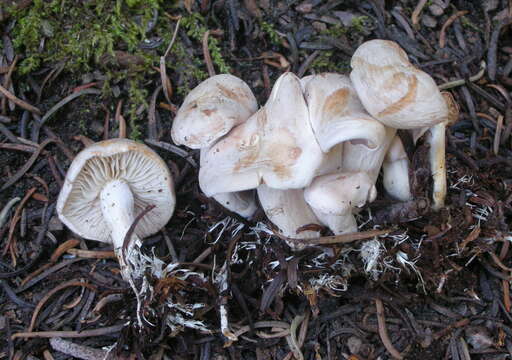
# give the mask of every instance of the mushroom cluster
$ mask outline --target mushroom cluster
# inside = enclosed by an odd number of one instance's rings
[[[200,150],[199,186],[206,195],[213,198],[230,210],[248,218],[254,214],[257,208],[254,190],[265,213],[285,237],[305,239],[316,237],[320,234],[305,225],[317,223],[327,226],[336,234],[357,232],[357,225],[354,215],[360,207],[377,198],[375,183],[382,167],[384,187],[390,196],[402,201],[410,200],[408,159],[401,141],[396,133],[397,129],[408,129],[417,138],[430,129],[427,140],[431,146],[431,161],[434,184],[434,208],[442,208],[446,191],[446,178],[444,164],[444,128],[457,117],[457,108],[451,97],[442,94],[431,77],[413,66],[409,61],[405,52],[393,41],[373,40],[360,45],[351,61],[352,71],[350,76],[328,73],[307,76],[301,79],[288,71],[277,80],[265,105],[258,109],[257,102],[248,85],[233,75],[220,75],[209,78],[188,94],[178,112],[172,127],[172,139],[177,144]]]

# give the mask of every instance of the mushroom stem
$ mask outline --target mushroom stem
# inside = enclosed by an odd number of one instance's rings
[[[304,189],[290,189],[284,190],[272,188],[266,185],[260,185],[257,189],[258,196],[262,207],[265,213],[271,222],[276,225],[284,236],[290,238],[294,238],[305,239],[319,237],[318,231],[308,230],[297,232],[300,228],[310,224],[318,224],[319,221],[306,202],[304,198]]]
[[[212,196],[217,202],[230,211],[236,213],[245,218],[248,219],[252,217],[258,209],[255,198],[255,195],[253,191],[239,191],[241,192],[223,193],[216,194]]]
[[[356,208],[362,207],[368,202],[375,200],[377,194],[374,183],[369,175],[365,172],[340,172],[316,177],[310,186],[304,190],[304,199],[309,204],[315,215],[337,235],[347,233],[358,232],[357,223],[353,214]]]
[[[383,182],[385,190],[394,198],[401,201],[407,201],[412,200],[412,195],[410,190],[409,177],[409,161],[401,140],[399,136],[395,135],[386,155],[383,164]]]
[[[124,180],[116,179],[106,184],[100,194],[101,207],[104,218],[110,227],[113,246],[116,254],[120,263],[122,274],[125,279],[129,279],[127,263],[122,251],[125,237],[134,220],[134,196],[128,184]],[[126,249],[126,254],[129,254],[132,247],[140,241],[139,237],[134,232]]]
[[[430,144],[429,156],[433,181],[433,203],[432,207],[435,211],[441,209],[444,205],[447,189],[446,169],[445,162],[445,140],[446,122],[442,122],[430,128],[430,131],[427,138],[427,142]]]

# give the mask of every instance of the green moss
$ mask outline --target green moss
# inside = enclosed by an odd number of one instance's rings
[[[320,32],[320,35],[330,37],[337,38],[347,33],[348,29],[345,27],[341,25],[330,25],[324,30]]]
[[[82,1],[58,0],[36,0],[26,9],[13,11],[12,16],[18,21],[13,30],[13,44],[17,53],[24,54],[24,58],[20,61],[17,71],[17,75],[25,75],[38,69],[44,64],[48,65],[64,62],[64,71],[79,76],[94,69],[102,69],[108,80],[104,82],[103,91],[105,95],[110,95],[110,81],[129,80],[128,105],[130,111],[128,116],[130,123],[132,136],[140,138],[140,130],[133,112],[142,105],[147,107],[146,100],[147,92],[144,88],[143,84],[147,76],[155,73],[151,66],[158,64],[160,54],[166,49],[158,49],[150,51],[144,50],[139,46],[146,37],[147,24],[152,19],[154,11],[160,9],[159,0],[98,0]],[[121,51],[128,56],[139,60],[135,63],[121,66],[116,60],[116,51]],[[168,39],[168,23],[162,14],[160,28],[153,30],[163,32],[162,37]],[[79,126],[83,132],[85,125],[80,122]]]
[[[18,52],[25,54],[25,58],[20,62],[19,73],[23,75],[35,70],[44,62],[53,62],[66,61],[66,71],[76,72],[89,71],[93,65],[101,65],[100,61],[105,54],[114,55],[114,50],[121,48],[126,51],[147,58],[148,54],[137,48],[145,37],[145,29],[154,9],[158,9],[158,0],[148,0],[143,3],[139,0],[126,0],[126,4],[120,0],[100,0],[76,3],[68,0],[55,0],[49,1],[35,0],[31,6],[12,14],[18,19],[18,24],[13,31],[13,44]],[[43,52],[38,48],[44,40]],[[137,23],[138,18],[143,19]]]
[[[350,61],[346,60],[339,60],[336,55],[334,51],[323,51],[313,62],[309,67],[313,69],[317,72],[329,72],[346,73],[350,72]]]
[[[139,86],[140,79],[139,81],[136,77],[129,80],[129,96],[130,100],[128,115],[128,120],[130,128],[130,139],[137,141],[142,141],[142,134],[140,130],[140,125],[137,121],[137,111],[140,106],[147,108],[148,106],[147,100],[149,96],[147,91]]]
[[[206,21],[203,16],[198,13],[194,13],[190,15],[182,18],[181,24],[187,31],[187,35],[197,41],[202,42],[204,34],[208,29],[206,25],[205,26]],[[219,40],[212,36],[208,36],[208,49],[209,49],[213,64],[217,66],[219,73],[229,73],[231,70],[222,56],[222,52],[220,46]]]
[[[370,20],[368,16],[357,16],[352,19],[351,24],[351,29],[360,32],[364,33],[368,26],[368,23]]]
[[[178,42],[174,45],[172,53],[172,61],[168,62],[167,65],[170,69],[179,74],[182,82],[177,85],[176,91],[178,95],[185,96],[196,84],[205,79],[208,78],[208,74],[203,70],[204,66],[202,59],[191,55],[187,50],[183,44]]]
[[[267,35],[273,45],[279,46],[281,44],[280,37],[273,24],[268,23],[264,21],[260,21],[260,24],[262,32]]]

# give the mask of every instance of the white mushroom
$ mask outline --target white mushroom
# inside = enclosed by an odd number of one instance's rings
[[[395,129],[389,127],[385,127],[385,135],[382,142],[375,148],[369,148],[365,145],[351,142],[344,142],[342,170],[348,172],[366,172],[369,176],[371,180],[375,183],[378,177],[385,156],[396,133]]]
[[[304,195],[304,189],[290,189],[284,190],[271,188],[265,185],[260,185],[257,190],[260,203],[266,215],[271,222],[278,227],[282,235],[289,238],[305,239],[318,237],[320,235],[318,231],[309,230],[297,232],[297,230],[307,225],[321,223],[327,226],[333,222],[330,216],[325,216],[322,214],[316,214],[310,207],[305,200]],[[335,146],[325,155],[321,165],[315,174],[317,176],[341,170],[341,166],[342,144]],[[297,244],[288,244],[293,247],[297,247]]]
[[[284,190],[271,188],[265,185],[260,185],[257,190],[258,196],[263,209],[269,220],[279,228],[280,233],[284,236],[289,238],[302,239],[314,238],[319,236],[319,232],[310,230],[298,232],[298,229],[309,224],[319,224],[319,221],[304,199],[304,189],[292,189]]]
[[[241,192],[221,193],[212,196],[217,202],[230,211],[234,212],[245,218],[251,218],[258,209],[255,199],[255,191],[239,191]]]
[[[395,135],[384,159],[383,166],[383,185],[388,194],[394,198],[401,201],[407,201],[412,200],[412,195],[410,190],[409,177],[409,161],[401,140],[399,136]]]
[[[361,207],[375,199],[377,193],[373,182],[366,172],[343,172],[316,177],[310,186],[305,189],[304,196],[307,203],[311,206],[315,213],[322,214],[333,232],[337,234],[357,232],[357,225],[352,209]]]
[[[352,70],[350,77],[362,103],[368,112],[376,119],[388,126],[398,129],[412,129],[431,126],[441,122],[447,118],[449,111],[448,107],[435,82],[428,74],[418,69],[411,64],[405,52],[395,42],[384,40],[371,40],[362,44],[355,52],[351,61]]]
[[[315,171],[314,176],[319,176],[340,171],[342,155],[343,142],[351,141],[360,144],[365,148],[378,148],[386,135],[384,126],[369,115],[364,109],[357,97],[348,77],[339,74],[329,73],[309,76],[300,80],[308,108],[310,123],[320,147],[325,154],[321,166]],[[346,221],[344,215],[325,213],[310,208],[301,196],[299,190],[284,190],[262,187],[263,191],[258,188],[259,199],[269,219],[280,228],[284,235],[294,238],[298,237],[303,238],[317,237],[318,232],[308,232],[297,234],[296,229],[307,224],[319,222],[327,226],[336,233],[341,233]],[[292,218],[291,214],[298,211],[300,209],[300,218]]]
[[[257,101],[248,85],[243,80],[228,74],[220,74],[212,77],[202,82],[187,95],[174,120],[171,133],[174,143],[196,149],[201,149],[201,157],[208,152],[209,148],[235,126],[244,122],[258,110]],[[212,197],[219,203],[229,210],[247,218],[251,217],[257,209],[254,192],[239,193],[235,192],[216,193]]]
[[[69,169],[57,203],[57,210],[60,220],[76,234],[87,239],[95,240],[112,244],[120,262],[123,277],[128,280],[130,276],[125,257],[136,245],[140,244],[140,239],[156,233],[168,222],[174,211],[175,201],[173,181],[167,165],[155,152],[145,145],[126,139],[113,139],[96,143],[86,148],[75,157]],[[141,218],[134,230],[133,234],[125,245],[124,240],[136,217],[149,205],[156,206],[151,211]]]
[[[187,95],[174,120],[171,132],[172,139],[178,145],[184,145],[193,149],[202,149],[210,147],[219,139],[230,131],[233,127],[246,121],[258,108],[257,101],[248,85],[242,80],[230,74],[221,74],[209,78],[198,85]]]
[[[457,105],[448,97],[442,95],[434,81],[429,75],[413,66],[410,62],[405,52],[395,42],[384,40],[371,40],[361,45],[356,51],[351,61],[352,71],[350,76],[356,90],[366,110],[375,118],[390,127],[398,129],[412,129],[415,137],[421,134],[422,128],[432,128],[435,136],[431,138],[431,166],[434,177],[434,201],[433,208],[438,209],[443,206],[446,193],[446,170],[444,166],[444,125],[434,126],[441,123],[448,123],[455,117]]]
[[[459,111],[458,107],[450,93],[444,92],[442,93],[445,98],[450,110],[449,115],[444,121],[431,127],[429,130],[426,141],[430,144],[429,153],[429,159],[433,181],[433,199],[432,208],[435,210],[439,210],[444,206],[447,190],[446,159],[445,143],[446,143],[445,135],[446,131],[446,127],[450,125],[457,120]]]
[[[362,105],[348,77],[344,75],[332,73],[324,73],[308,76],[302,79],[301,82],[309,111],[311,125],[317,140],[323,152],[327,153],[331,147],[350,140],[364,145],[369,148],[375,148],[383,141],[385,134],[384,126],[369,115]]]
[[[211,147],[203,157],[199,177],[200,187],[208,197],[223,192],[232,192],[257,188],[262,182],[274,189],[299,189],[309,185],[323,158],[322,151],[317,143],[310,125],[308,110],[301,89],[299,79],[291,73],[285,73],[278,79],[266,104],[245,122],[233,128],[231,132]]]

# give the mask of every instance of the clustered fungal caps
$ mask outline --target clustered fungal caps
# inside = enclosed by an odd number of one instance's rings
[[[357,232],[357,225],[354,216],[358,209],[377,197],[375,183],[382,167],[383,183],[388,194],[400,201],[410,200],[408,159],[400,139],[396,133],[398,128],[410,131],[416,140],[425,132],[431,147],[430,158],[433,181],[433,208],[438,209],[443,206],[446,193],[445,144],[445,128],[458,118],[458,109],[450,95],[441,93],[431,77],[411,64],[405,52],[394,41],[372,40],[361,45],[352,56],[350,76],[328,73],[307,76],[301,79],[288,71],[278,78],[265,105],[259,108],[250,87],[239,78],[226,74],[213,76],[197,86],[185,99],[173,123],[172,136],[175,143],[200,150],[199,186],[206,195],[212,197],[228,209],[249,219],[257,211],[256,193],[264,212],[285,237],[306,239],[320,236],[315,230],[296,231],[305,225],[317,223],[327,226],[336,234]]]

